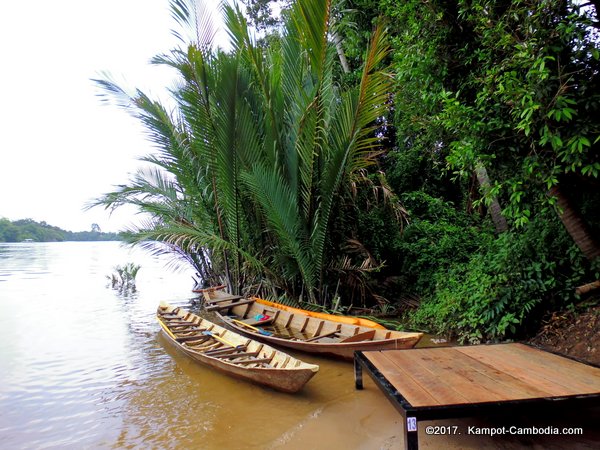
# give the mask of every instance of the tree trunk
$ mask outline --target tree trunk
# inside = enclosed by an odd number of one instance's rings
[[[336,50],[338,54],[344,73],[348,74],[350,71],[349,65],[345,56],[345,54],[342,46],[341,39],[338,34],[337,32],[333,32],[332,37],[336,47]]]
[[[547,194],[556,199],[557,212],[564,226],[578,247],[589,260],[593,260],[600,256],[600,245],[581,215],[574,207],[565,193],[557,186],[553,186]]]
[[[499,234],[507,231],[508,227],[505,217],[502,214],[500,205],[495,195],[491,200],[488,210],[495,226],[496,232]],[[478,160],[475,166],[475,173],[480,186],[484,194],[487,195],[490,189],[491,183],[486,169],[482,162]]]

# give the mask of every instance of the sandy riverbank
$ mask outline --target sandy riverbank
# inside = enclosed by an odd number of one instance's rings
[[[516,416],[511,418],[504,417],[468,418],[426,422],[421,422],[419,429],[419,446],[423,449],[471,449],[475,450],[518,449],[597,449],[600,444],[600,408],[584,410],[572,415],[561,417],[551,417],[541,414],[537,417]],[[323,449],[391,450],[404,449],[403,425],[401,416],[383,396],[371,381],[367,379],[364,390],[359,392],[359,396],[350,396],[325,406],[319,413],[308,417],[279,438],[268,448],[290,450]],[[519,429],[536,427],[548,431],[548,427],[565,428],[583,428],[583,435],[574,436],[568,435],[496,435],[496,436],[468,434],[470,428],[475,431],[485,428],[495,428],[504,427],[508,429],[513,426]],[[455,429],[461,435],[426,435],[425,428],[429,425]]]

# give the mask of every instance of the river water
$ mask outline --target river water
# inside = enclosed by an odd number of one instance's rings
[[[366,450],[403,448],[401,416],[367,377],[364,391],[355,391],[352,364],[301,354],[294,355],[320,366],[320,370],[299,394],[284,394],[226,376],[200,365],[175,350],[160,333],[154,314],[160,300],[194,309],[191,272],[167,269],[168,260],[152,257],[142,251],[125,248],[116,242],[86,243],[40,243],[0,244],[0,449],[207,449]],[[557,417],[509,418],[507,425],[523,424],[583,427],[585,436],[473,436],[427,436],[420,426],[420,447],[427,449],[453,448],[472,449],[571,448],[596,449],[600,440],[597,412]],[[106,278],[116,266],[130,262],[140,264],[136,294],[125,295],[111,288]],[[480,417],[427,423],[466,430],[468,426],[494,427],[497,423]]]
[[[0,244],[0,449],[154,448],[250,449],[278,448],[379,448],[392,438],[386,428],[400,420],[398,415],[377,390],[354,391],[352,364],[302,355],[295,355],[320,365],[320,371],[298,395],[283,394],[216,373],[179,353],[161,336],[155,317],[156,307],[161,300],[191,308],[193,282],[190,271],[175,272],[166,266],[168,261],[114,242]],[[140,264],[136,294],[124,295],[110,287],[106,276],[114,272],[114,267],[129,262]]]

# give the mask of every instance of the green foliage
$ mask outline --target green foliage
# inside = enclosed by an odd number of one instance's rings
[[[441,153],[424,149],[414,145],[409,147],[402,146],[398,149],[387,154],[384,163],[387,178],[394,192],[403,193],[422,191],[430,195],[460,204],[464,196],[462,183],[454,181],[445,169],[446,162]]]
[[[585,189],[597,185],[600,163],[597,148],[600,132],[600,65],[597,35],[592,23],[598,12],[575,1],[550,0],[542,2],[529,0],[515,2],[480,0],[455,2],[410,0],[406,1],[378,0],[379,11],[388,17],[393,30],[393,69],[397,87],[394,95],[395,125],[399,152],[395,162],[401,165],[421,165],[423,176],[409,168],[411,175],[402,180],[403,169],[389,174],[393,184],[415,190],[422,188],[413,184],[421,178],[426,178],[426,189],[440,179],[437,175],[432,179],[423,158],[449,168],[455,176],[469,180],[477,163],[484,163],[492,178],[492,188],[481,192],[487,205],[495,196],[501,200],[505,216],[513,219],[516,226],[523,226],[530,219],[533,206],[554,201],[545,194],[553,185],[566,183],[564,175],[575,173]],[[355,0],[351,4],[362,5],[365,1]],[[432,195],[447,195],[442,190]],[[441,186],[452,185],[444,181]]]
[[[434,198],[423,192],[418,191],[405,194],[401,197],[412,218],[396,246],[396,250],[401,257],[401,281],[405,292],[426,296],[435,290],[434,278],[437,273],[447,272],[456,265],[463,264],[469,260],[472,254],[488,243],[491,235],[491,230],[478,222],[477,218],[455,209],[454,205],[439,198]]]
[[[131,182],[95,202],[110,208],[132,203],[154,219],[129,236],[135,243],[153,241],[188,257],[204,281],[210,282],[222,275],[235,292],[250,282],[262,282],[274,290],[325,305],[334,299],[341,279],[360,275],[373,267],[355,264],[354,251],[347,245],[355,228],[334,235],[340,211],[353,188],[359,186],[363,171],[376,163],[380,141],[374,134],[376,120],[385,112],[390,80],[381,66],[389,51],[384,28],[376,28],[365,56],[359,84],[340,89],[334,78],[335,49],[329,39],[332,2],[302,0],[294,3],[284,23],[279,45],[264,47],[253,40],[244,16],[237,7],[223,6],[224,20],[231,39],[232,50],[227,54],[211,49],[206,18],[192,16],[184,2],[171,2],[178,21],[206,35],[155,59],[156,63],[174,67],[182,80],[173,94],[178,109],[172,115],[160,104],[139,91],[132,96],[110,80],[97,80],[109,95],[131,110],[147,129],[159,152],[145,159],[159,168],[140,174]]]
[[[565,174],[576,173],[583,178],[597,178],[600,167],[599,153],[592,148],[600,133],[599,113],[600,103],[600,62],[593,56],[597,46],[587,14],[577,3],[554,0],[543,2],[511,2],[493,7],[493,1],[459,2],[459,16],[462,26],[469,30],[469,40],[462,43],[463,66],[468,70],[457,89],[444,91],[444,111],[439,116],[443,125],[454,137],[448,158],[450,164],[459,174],[471,168],[476,158],[500,161],[502,170],[494,194],[502,193],[508,204],[504,214],[515,219],[515,225],[523,225],[530,220],[532,203],[547,203],[546,191],[563,180]]]
[[[413,327],[449,334],[471,342],[519,336],[543,310],[571,302],[574,285],[595,273],[576,250],[548,205],[555,201],[547,192],[558,185],[598,233],[600,72],[597,32],[593,31],[591,11],[575,1],[407,0],[297,1],[277,22],[268,17],[269,0],[244,1],[260,39],[254,39],[242,14],[234,7],[223,8],[233,51],[226,53],[211,50],[209,22],[201,16],[191,17],[184,1],[172,1],[172,9],[180,24],[193,28],[193,40],[153,61],[177,69],[181,82],[173,92],[176,107],[173,113],[141,92],[130,95],[110,81],[98,81],[143,123],[159,152],[144,159],[157,167],[140,173],[130,182],[96,202],[112,208],[132,203],[153,218],[129,236],[136,243],[179,255],[194,265],[205,283],[229,282],[234,291],[250,283],[272,294],[323,308],[340,310],[362,301],[370,291],[381,312],[422,303],[406,318]],[[496,199],[509,221],[510,231],[497,237],[483,212]],[[344,75],[336,59],[341,46],[353,72]],[[384,14],[391,39],[376,25]]]
[[[541,309],[571,301],[574,280],[584,280],[582,273],[594,277],[557,221],[544,209],[555,200],[546,194],[556,184],[573,197],[574,203],[598,237],[598,185],[600,117],[600,68],[597,33],[591,23],[599,12],[576,1],[462,1],[420,0],[367,2],[354,0],[351,5],[370,4],[364,10],[373,17],[372,4],[376,2],[392,29],[392,69],[396,83],[394,102],[395,151],[388,154],[383,164],[392,188],[399,193],[411,219],[401,238],[388,239],[388,249],[382,249],[380,254],[389,254],[389,246],[395,249],[395,277],[399,298],[421,296],[423,301],[412,320],[412,326],[461,335],[462,340],[495,339],[521,332]],[[476,211],[494,199],[498,199],[510,226],[523,228],[496,239],[488,227],[461,211]],[[476,192],[474,170],[481,164],[492,178],[489,187]],[[348,33],[347,45],[353,45],[369,25],[369,16],[356,21],[359,29]],[[377,230],[376,219],[363,222]]]
[[[419,309],[410,318],[410,323],[417,328],[426,328],[436,333],[445,334],[471,343],[515,337],[524,332],[534,317],[549,309],[561,307],[575,300],[574,289],[589,272],[589,266],[554,216],[541,215],[531,222],[525,231],[504,233],[497,238],[487,238],[487,245],[471,255],[468,261],[438,270],[433,279],[435,290],[425,298]]]
[[[84,232],[75,232],[63,230],[57,227],[50,225],[43,221],[39,223],[30,219],[24,219],[10,222],[12,221],[4,218],[0,218],[0,242],[21,242],[25,241],[44,242],[83,241],[110,241],[121,240],[121,237],[115,233],[104,233],[96,231]]]

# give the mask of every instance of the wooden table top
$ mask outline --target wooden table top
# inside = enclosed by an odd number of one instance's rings
[[[494,402],[600,394],[600,369],[522,344],[503,344],[380,351],[364,351],[364,355],[385,377],[404,398],[414,407],[440,406]]]

